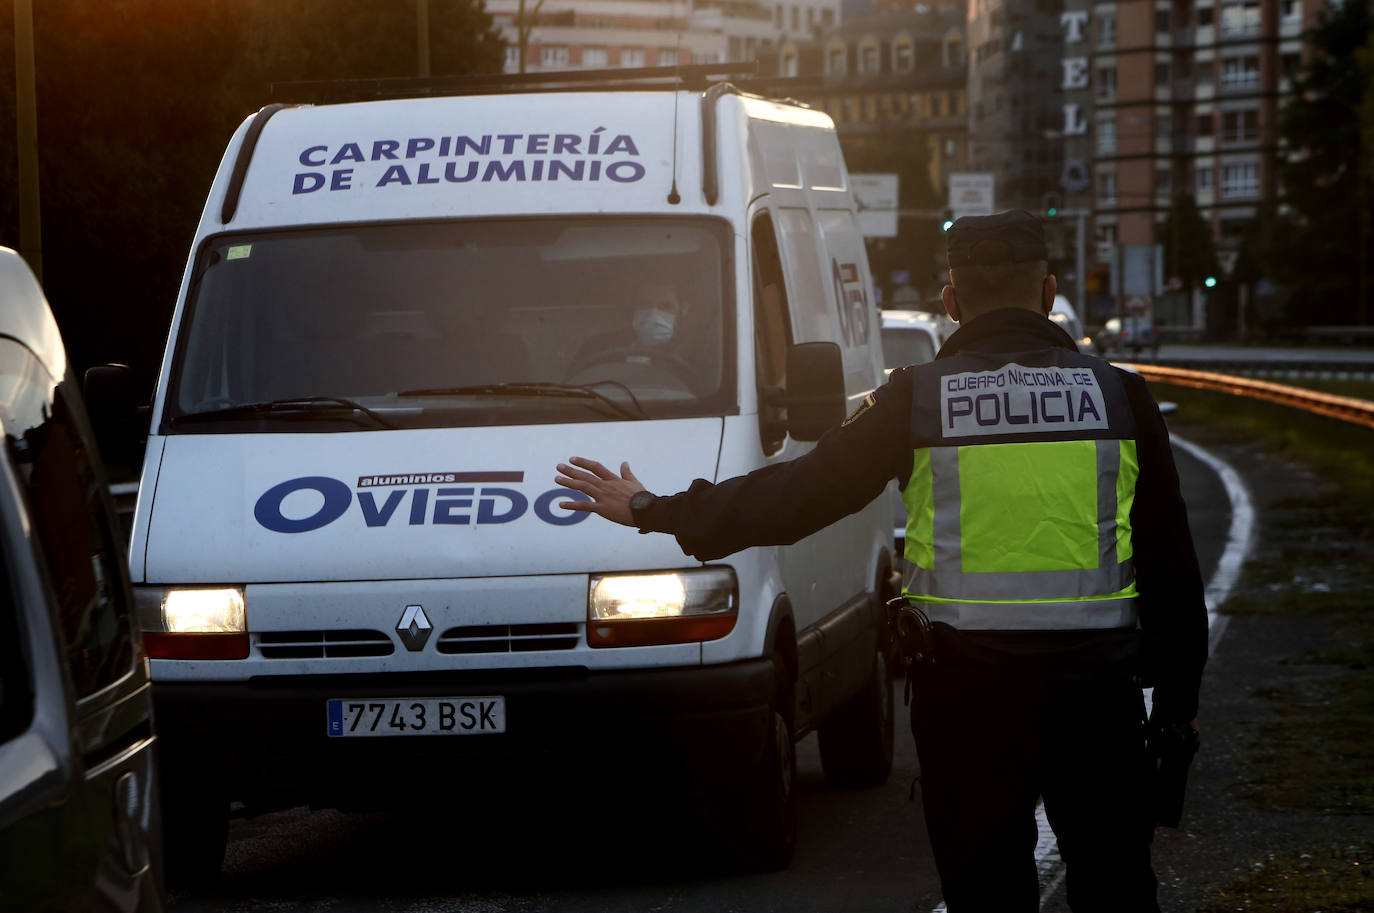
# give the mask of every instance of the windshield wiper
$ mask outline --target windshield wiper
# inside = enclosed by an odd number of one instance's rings
[[[396,425],[370,408],[347,398],[327,396],[307,396],[241,404],[184,414],[170,418],[169,422],[174,425],[221,420],[290,414],[305,415],[315,418],[341,418],[340,412],[347,411],[349,420],[358,420],[360,415],[385,428],[394,429]]]
[[[396,395],[403,397],[422,396],[479,396],[484,395],[573,397],[594,400],[609,407],[619,416],[626,419],[648,418],[647,414],[629,387],[617,381],[600,381],[584,385],[572,385],[544,382],[499,383],[439,388],[430,388],[402,391]],[[610,384],[624,391],[635,408],[635,412],[593,387],[602,384]]]

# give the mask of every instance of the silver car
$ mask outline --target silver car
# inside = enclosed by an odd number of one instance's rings
[[[0,449],[0,906],[7,910],[101,911],[158,911],[163,909],[162,847],[149,666],[136,628],[123,542],[83,404],[51,312],[31,272],[14,251],[0,247],[0,423],[5,443]]]
[[[1088,354],[1099,354],[1098,341],[1085,332],[1079,317],[1069,300],[1064,295],[1057,295],[1048,318],[1061,326],[1075,342],[1081,352]]]
[[[894,368],[932,361],[939,349],[959,326],[947,316],[919,310],[883,310],[881,314],[881,332],[885,373],[890,374]]]
[[[884,310],[882,314],[881,334],[885,373],[890,374],[895,368],[933,361],[941,346],[958,329],[958,324],[947,316],[912,310]],[[907,516],[899,492],[894,499],[894,537],[895,555],[902,556]]]

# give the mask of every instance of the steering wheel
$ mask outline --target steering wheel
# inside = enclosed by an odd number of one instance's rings
[[[225,395],[213,395],[204,398],[197,403],[193,411],[199,412],[206,411],[211,411],[222,408],[228,408],[237,405],[239,402]]]
[[[601,364],[616,362],[629,362],[631,358],[645,360],[666,370],[689,387],[696,378],[697,372],[689,362],[681,356],[665,349],[636,346],[622,346],[596,351],[576,360],[567,370],[567,375],[570,376]]]

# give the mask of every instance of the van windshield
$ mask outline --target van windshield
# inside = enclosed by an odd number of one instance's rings
[[[365,224],[331,229],[216,236],[202,248],[193,277],[163,418],[163,432],[287,431],[344,430],[597,421],[720,415],[734,408],[733,338],[729,270],[729,227],[718,219],[604,218]]]

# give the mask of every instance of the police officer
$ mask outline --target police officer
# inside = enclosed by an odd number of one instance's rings
[[[949,911],[1032,911],[1038,908],[1034,807],[1041,796],[1065,863],[1070,907],[1082,911],[1158,911],[1149,854],[1155,821],[1142,684],[1154,685],[1154,724],[1194,731],[1207,632],[1202,583],[1164,422],[1142,379],[1077,350],[1074,341],[1048,318],[1056,293],[1040,221],[1025,210],[957,219],[947,235],[951,284],[943,289],[944,306],[961,326],[929,365],[902,368],[805,456],[715,484],[698,479],[684,492],[665,497],[649,494],[624,463],[619,474],[580,456],[559,467],[558,483],[593,498],[560,504],[650,532],[673,533],[685,552],[706,562],[754,545],[791,543],[860,508],[897,478],[908,510],[903,595],[929,619],[930,648],[913,668],[911,722],[920,761],[925,818]]]

